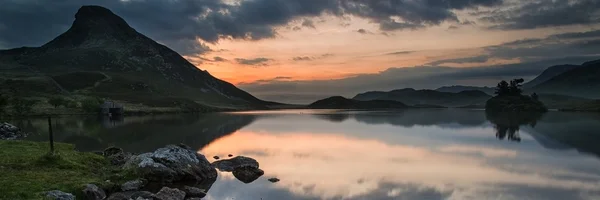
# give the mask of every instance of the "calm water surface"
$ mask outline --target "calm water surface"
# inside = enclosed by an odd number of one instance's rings
[[[76,144],[78,149],[86,151],[100,150],[111,145],[118,146],[132,152],[147,152],[168,144],[185,143],[209,157],[216,155],[223,157],[229,154],[250,156],[258,160],[266,175],[252,183],[245,184],[237,180],[229,173],[220,173],[219,178],[210,189],[205,199],[267,200],[300,199],[396,199],[435,200],[440,199],[507,200],[511,199],[520,200],[532,199],[555,200],[600,199],[600,114],[550,112],[544,115],[486,115],[484,111],[466,110],[424,110],[390,112],[343,111],[329,110],[305,110],[184,115],[131,117],[113,120],[93,118],[69,117],[54,119],[54,128],[57,140]],[[46,119],[12,121],[32,133],[29,140],[46,140]],[[265,179],[278,176],[282,182],[270,183]]]

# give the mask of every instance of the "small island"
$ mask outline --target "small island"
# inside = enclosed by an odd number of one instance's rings
[[[497,112],[520,112],[524,111],[541,112],[545,112],[549,109],[538,99],[538,95],[534,92],[531,96],[523,95],[522,84],[524,81],[524,79],[515,79],[508,82],[504,81],[504,80],[498,83],[495,93],[496,95],[487,101],[485,107],[486,111]]]

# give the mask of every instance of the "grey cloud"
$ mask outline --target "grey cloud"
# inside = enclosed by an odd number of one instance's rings
[[[259,58],[254,58],[250,59],[238,58],[235,59],[237,63],[244,65],[259,65],[264,66],[268,65],[265,63],[271,60],[271,59],[261,57]]]
[[[574,39],[589,38],[600,37],[600,30],[592,30],[594,31],[580,32],[574,32],[559,34],[552,35],[550,38],[569,39]]]
[[[551,1],[548,0],[544,1],[528,1],[519,5],[515,8],[502,10],[496,10],[485,13],[477,13],[483,15],[480,19],[494,24],[489,28],[496,29],[529,29],[570,25],[583,25],[596,24],[600,23],[600,1],[594,0],[559,0]]]
[[[487,62],[490,58],[490,56],[488,55],[479,55],[481,56],[467,57],[462,58],[448,59],[440,60],[429,63],[427,64],[430,65],[437,66],[443,64],[447,64],[451,63],[455,64],[470,63],[483,63]]]
[[[308,61],[312,60],[312,58],[307,56],[303,56],[305,57],[294,57],[293,60],[296,61]]]
[[[311,28],[315,29],[316,28],[313,21],[309,19],[304,19],[303,24],[302,22],[302,26]]]
[[[358,29],[357,32],[363,34],[369,34],[370,32],[364,29]]]
[[[227,59],[217,56],[212,59],[216,62],[222,62],[229,61]]]
[[[400,51],[396,52],[388,53],[385,55],[402,55],[414,53],[416,51]]]
[[[197,50],[201,53],[203,49],[192,48],[185,46],[180,47],[181,41],[195,42],[198,37],[207,42],[214,43],[223,38],[258,40],[277,36],[276,27],[286,25],[297,18],[321,16],[325,13],[342,17],[350,15],[368,19],[379,24],[382,30],[414,29],[439,24],[446,20],[457,21],[454,10],[502,4],[502,0],[455,0],[443,1],[359,0],[262,0],[242,1],[236,4],[227,4],[219,0],[185,0],[173,1],[155,0],[133,1],[109,0],[100,1],[88,0],[66,0],[49,2],[45,4],[34,1],[5,0],[0,7],[0,27],[11,27],[0,29],[0,44],[9,48],[23,46],[39,46],[68,29],[79,6],[93,4],[107,7],[122,17],[139,31],[166,44],[182,54]],[[310,21],[304,20],[303,25],[309,27],[314,26]],[[395,21],[396,17],[402,21]]]

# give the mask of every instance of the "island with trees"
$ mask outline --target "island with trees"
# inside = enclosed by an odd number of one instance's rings
[[[487,101],[485,107],[486,111],[497,112],[504,112],[508,111],[512,112],[517,111],[526,111],[543,112],[547,111],[547,107],[538,99],[538,95],[534,92],[531,96],[523,95],[522,85],[525,79],[520,78],[518,79],[514,79],[509,82],[503,80],[497,84],[495,93],[496,95]]]

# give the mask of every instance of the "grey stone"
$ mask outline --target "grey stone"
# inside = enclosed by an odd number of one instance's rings
[[[124,191],[133,191],[138,190],[142,188],[146,185],[146,181],[142,179],[138,179],[136,180],[128,181],[121,185],[121,189]]]
[[[181,189],[186,193],[186,198],[194,197],[198,198],[202,198],[206,196],[206,191],[203,189],[197,188],[195,187],[185,186]]]
[[[245,183],[250,183],[254,181],[260,177],[260,176],[264,175],[264,171],[260,169],[252,167],[247,166],[245,167],[240,167],[236,168],[233,172],[233,175],[239,180]]]
[[[146,191],[138,191],[134,193],[129,197],[132,199],[138,199],[140,198],[145,199],[153,199],[154,195],[153,193]]]
[[[25,134],[17,127],[11,124],[4,122],[2,123],[0,123],[0,140],[12,140],[21,138],[26,137],[26,134]]]
[[[248,167],[259,168],[259,163],[254,159],[247,157],[241,156],[237,156],[235,157],[230,159],[226,159],[213,162],[212,164],[213,166],[221,171],[230,172],[234,171],[236,168],[243,167]]]
[[[118,154],[123,153],[123,149],[116,147],[112,146],[107,148],[103,151],[103,155],[107,157]]]
[[[147,180],[156,182],[169,183],[180,181],[195,181],[200,182],[208,180],[216,180],[217,174],[216,170],[211,165],[205,157],[193,150],[174,145],[169,145],[152,152],[133,156],[127,160],[123,167],[126,169],[132,169],[142,175]]]
[[[154,199],[155,198],[159,200],[184,200],[186,193],[178,189],[169,188],[167,187],[163,187],[159,192],[154,195]]]
[[[135,192],[131,191],[127,191],[129,192],[119,192],[111,194],[106,200],[129,200]]]
[[[101,189],[97,186],[92,184],[87,184],[85,188],[84,187],[83,192],[87,200],[102,200],[106,198],[106,193]]]
[[[53,200],[75,200],[75,196],[72,194],[64,192],[57,190],[52,190],[54,191],[49,191],[45,193],[46,197],[46,199]]]
[[[278,182],[281,180],[277,178],[270,178],[267,180],[273,183]]]

